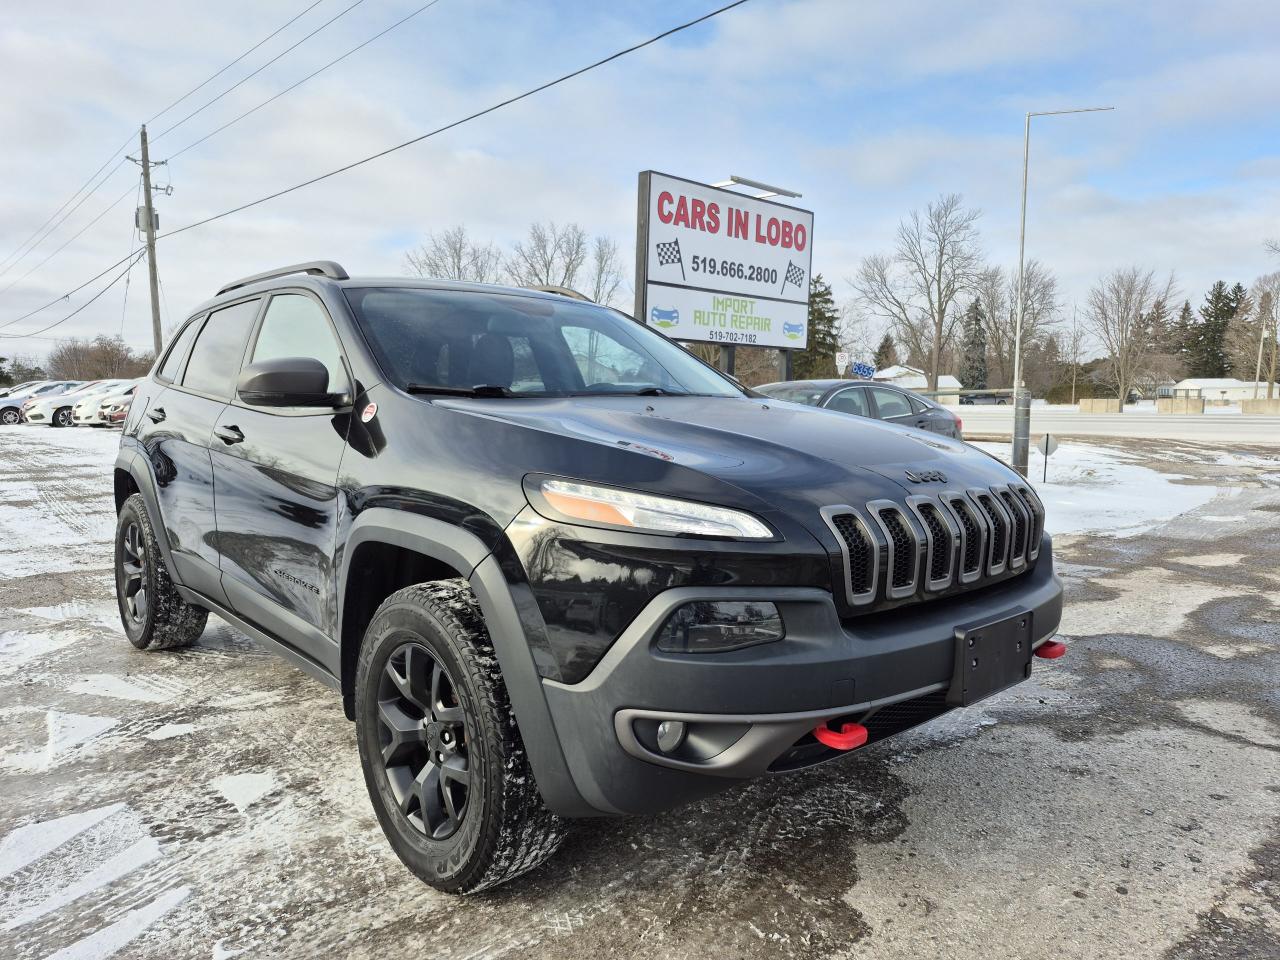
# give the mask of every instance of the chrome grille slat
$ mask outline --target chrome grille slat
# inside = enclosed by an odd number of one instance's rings
[[[846,505],[824,507],[821,512],[824,520],[835,535],[841,549],[845,579],[846,598],[849,604],[856,606],[871,603],[876,599],[879,576],[880,545],[870,527],[853,507]]]
[[[1012,535],[1010,545],[1010,565],[1013,570],[1026,564],[1030,520],[1029,512],[1020,497],[1007,488],[999,488],[994,491],[1009,513],[1012,521]]]
[[[982,577],[984,550],[986,539],[985,526],[977,515],[971,503],[961,494],[947,493],[940,498],[942,503],[948,508],[956,521],[960,532],[959,567],[958,579],[962,583],[970,583]]]
[[[886,539],[887,553],[887,562],[885,566],[885,594],[888,599],[896,599],[912,595],[916,591],[920,558],[925,540],[917,532],[907,513],[894,501],[879,500],[868,503],[868,507]]]

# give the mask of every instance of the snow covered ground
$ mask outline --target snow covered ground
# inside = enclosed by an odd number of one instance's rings
[[[1046,528],[1051,535],[1082,533],[1104,533],[1118,537],[1130,537],[1217,500],[1223,501],[1222,511],[1231,512],[1230,500],[1236,489],[1188,482],[1192,477],[1162,472],[1150,467],[1150,455],[1080,442],[1062,441],[1048,461],[1047,481],[1043,480],[1045,460],[1033,446],[1028,466],[1029,478],[1046,507]],[[1008,443],[979,442],[974,444],[1007,462],[1010,453]],[[1238,464],[1266,462],[1260,457],[1226,454]]]

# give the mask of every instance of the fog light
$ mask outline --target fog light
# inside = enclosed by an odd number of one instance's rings
[[[678,608],[667,620],[659,631],[657,648],[666,652],[689,653],[711,653],[728,651],[783,639],[785,635],[785,626],[776,605],[771,602],[744,601],[695,601]]]
[[[667,720],[659,724],[657,730],[657,745],[664,754],[669,754],[680,746],[684,739],[686,731],[686,725],[683,721]]]

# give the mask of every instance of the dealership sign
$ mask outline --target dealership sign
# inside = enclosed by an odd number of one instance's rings
[[[807,346],[809,282],[811,277],[813,212],[646,170],[639,177],[636,318],[678,340],[802,349]]]

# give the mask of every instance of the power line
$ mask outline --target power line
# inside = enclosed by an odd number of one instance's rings
[[[292,91],[324,71],[335,65],[435,5],[440,0],[431,0],[402,18],[286,88],[196,140],[188,144],[169,156],[169,161],[204,142]]]
[[[38,336],[68,320],[75,316],[97,300],[129,273],[132,268],[145,254],[145,249],[129,260],[125,270],[118,274],[106,285],[80,306],[67,315],[43,328],[29,333],[19,334],[0,334],[0,338],[10,338],[19,339]],[[119,261],[97,276],[100,277],[124,261]],[[81,285],[77,290],[87,286],[92,280]]]
[[[242,78],[234,84],[152,138],[152,142],[157,140],[194,117],[230,93],[304,43],[365,1],[355,0],[350,5],[290,46]]]
[[[164,114],[202,88],[269,41],[324,1],[325,0],[315,0],[293,17],[224,66],[150,118],[146,122],[151,123]]]
[[[596,61],[462,118],[411,139],[292,186],[157,236],[157,240],[177,235],[243,211],[345,172],[430,138],[535,95],[711,19],[744,4],[749,0],[735,0],[701,16],[678,25]],[[78,292],[125,262],[127,257],[113,263],[97,274],[61,296],[11,321],[16,323],[35,315]]]
[[[68,199],[25,240],[21,243],[17,249],[6,257],[0,263],[3,267],[0,271],[0,276],[13,265],[8,262],[19,252],[52,221],[111,163],[132,142],[134,134],[130,136]],[[117,163],[117,169],[121,165]]]

